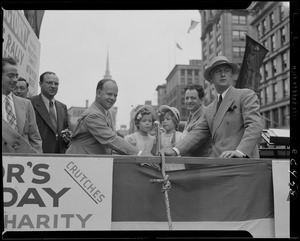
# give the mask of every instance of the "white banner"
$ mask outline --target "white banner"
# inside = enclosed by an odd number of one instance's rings
[[[3,30],[2,57],[6,57],[10,56],[14,58],[18,63],[18,67],[19,77],[26,79],[29,85],[29,96],[36,95],[38,92],[39,74],[40,52],[40,44],[39,40],[31,27],[22,11],[10,10],[3,10]]]
[[[113,158],[78,157],[32,156],[25,157],[17,156],[3,156],[3,181],[4,215],[4,231],[62,231],[77,230],[81,231],[90,230],[111,230],[112,199],[112,180]]]

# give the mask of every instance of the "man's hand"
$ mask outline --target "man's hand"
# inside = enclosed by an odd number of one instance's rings
[[[72,131],[68,129],[66,129],[62,131],[61,134],[62,139],[67,143],[69,143],[71,139],[72,133]]]
[[[237,158],[242,158],[244,157],[240,152],[236,151],[225,151],[218,157],[225,158],[232,158],[236,157]]]
[[[167,156],[176,156],[177,155],[175,151],[173,149],[169,148],[165,148],[161,149],[161,151],[162,152]]]

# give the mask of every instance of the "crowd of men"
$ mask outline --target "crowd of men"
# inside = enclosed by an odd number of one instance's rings
[[[25,79],[19,78],[17,64],[13,58],[2,58],[2,122],[4,126],[5,135],[2,135],[2,146],[5,152],[20,152],[14,141],[15,136],[21,136],[24,141],[30,148],[30,152],[45,153],[92,154],[101,154],[110,155],[114,153],[125,155],[144,155],[143,151],[130,144],[117,134],[112,117],[111,109],[117,100],[118,88],[116,81],[109,79],[100,80],[97,85],[95,101],[85,110],[72,133],[69,124],[69,118],[66,105],[55,99],[59,86],[59,77],[53,72],[47,71],[41,75],[39,80],[40,94],[28,97],[28,84]],[[243,158],[247,157],[254,158],[259,158],[258,148],[262,132],[263,124],[259,111],[259,101],[255,92],[249,89],[236,89],[233,85],[233,75],[237,72],[238,66],[229,62],[225,56],[215,56],[210,62],[204,72],[204,78],[214,84],[218,97],[208,106],[203,105],[204,91],[202,85],[193,85],[185,87],[185,100],[186,108],[190,113],[184,131],[184,138],[172,148],[161,150],[167,155],[176,156],[176,155],[230,158],[234,157]]]

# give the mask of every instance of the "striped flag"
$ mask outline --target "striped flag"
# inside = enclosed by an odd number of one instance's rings
[[[234,160],[227,160],[221,163],[213,160],[209,160],[192,169],[169,172],[171,187],[168,193],[172,220],[173,230],[246,230],[254,237],[274,237],[274,203],[272,181],[272,164],[271,160],[248,161],[241,163]],[[113,192],[117,195],[113,195],[112,230],[164,230],[168,230],[167,216],[163,193],[161,191],[161,184],[150,183],[150,179],[161,178],[161,173],[156,169],[149,167],[142,167],[136,163],[114,164],[114,174]]]
[[[191,23],[189,28],[187,32],[189,33],[190,31],[191,30],[195,28],[199,23],[198,21],[191,20]]]
[[[181,50],[182,50],[181,46],[176,42],[176,47]]]

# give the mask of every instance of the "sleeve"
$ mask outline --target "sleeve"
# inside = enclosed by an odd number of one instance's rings
[[[139,151],[136,147],[133,146],[124,139],[118,136],[112,129],[108,124],[104,116],[98,113],[91,113],[87,115],[85,119],[84,124],[87,129],[96,140],[103,145],[106,145],[112,149],[120,154],[129,155],[136,155],[140,152]]]
[[[240,142],[236,149],[242,152],[248,156],[251,156],[251,154],[256,145],[260,142],[263,129],[263,122],[259,110],[260,106],[259,104],[259,100],[255,92],[251,90],[247,90],[241,97],[241,101],[242,115],[244,123],[244,129],[245,127],[244,133]]]
[[[29,128],[28,137],[30,145],[39,153],[43,153],[42,146],[42,141],[38,128],[36,121],[36,118],[33,106],[32,105],[31,101],[28,101],[27,107],[28,111],[28,118]]]
[[[211,135],[211,134],[208,123],[207,124],[206,111],[203,116],[195,126],[195,128],[190,132],[185,135],[182,140],[178,142],[175,146],[178,150],[181,155],[184,155],[199,147],[200,146],[202,146]]]

